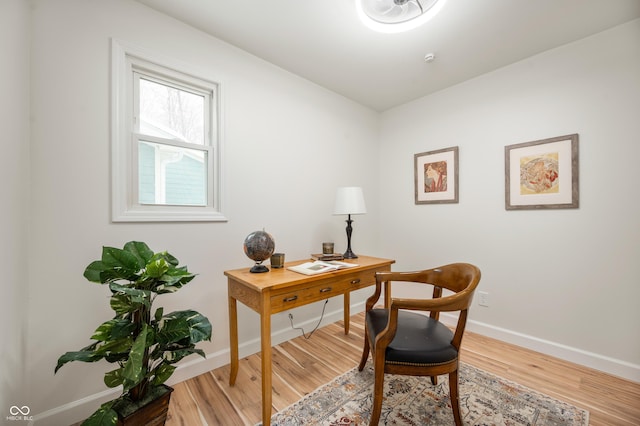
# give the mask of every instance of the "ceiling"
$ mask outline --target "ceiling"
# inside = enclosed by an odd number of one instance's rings
[[[359,22],[354,0],[139,0],[137,1],[197,28],[267,61],[373,109],[382,111],[475,77],[539,53],[574,41],[640,17],[640,0],[448,0],[441,12],[422,27],[401,34],[383,34],[374,32]],[[424,57],[431,52],[436,56],[432,62],[425,62]]]

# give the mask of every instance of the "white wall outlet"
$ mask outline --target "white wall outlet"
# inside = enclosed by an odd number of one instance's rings
[[[478,293],[479,298],[478,301],[479,306],[489,307],[489,294],[488,292],[480,291]]]

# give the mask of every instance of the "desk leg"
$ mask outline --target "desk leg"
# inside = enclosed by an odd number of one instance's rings
[[[348,291],[344,293],[344,309],[343,307],[344,315],[344,329],[345,335],[349,335],[350,325],[350,292]]]
[[[229,382],[230,386],[234,386],[237,377],[239,361],[238,344],[239,346],[238,337],[237,305],[237,300],[229,295],[228,300],[229,321],[230,337],[230,375]]]
[[[272,362],[271,339],[271,306],[269,297],[263,297],[263,307],[261,315],[261,347],[262,369],[262,420],[263,426],[269,426],[271,417],[272,407]]]

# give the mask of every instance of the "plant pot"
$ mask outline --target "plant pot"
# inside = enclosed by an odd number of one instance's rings
[[[167,416],[170,398],[174,388],[165,385],[161,385],[151,390],[147,396],[137,403],[124,403],[114,408],[118,414],[118,426],[164,426]]]

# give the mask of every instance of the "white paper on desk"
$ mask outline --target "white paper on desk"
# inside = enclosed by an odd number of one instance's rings
[[[316,261],[312,262],[307,262],[299,265],[293,266],[288,267],[288,269],[302,274],[309,275],[314,275],[318,274],[337,270],[342,269],[354,267],[358,266],[357,264],[335,261]]]

